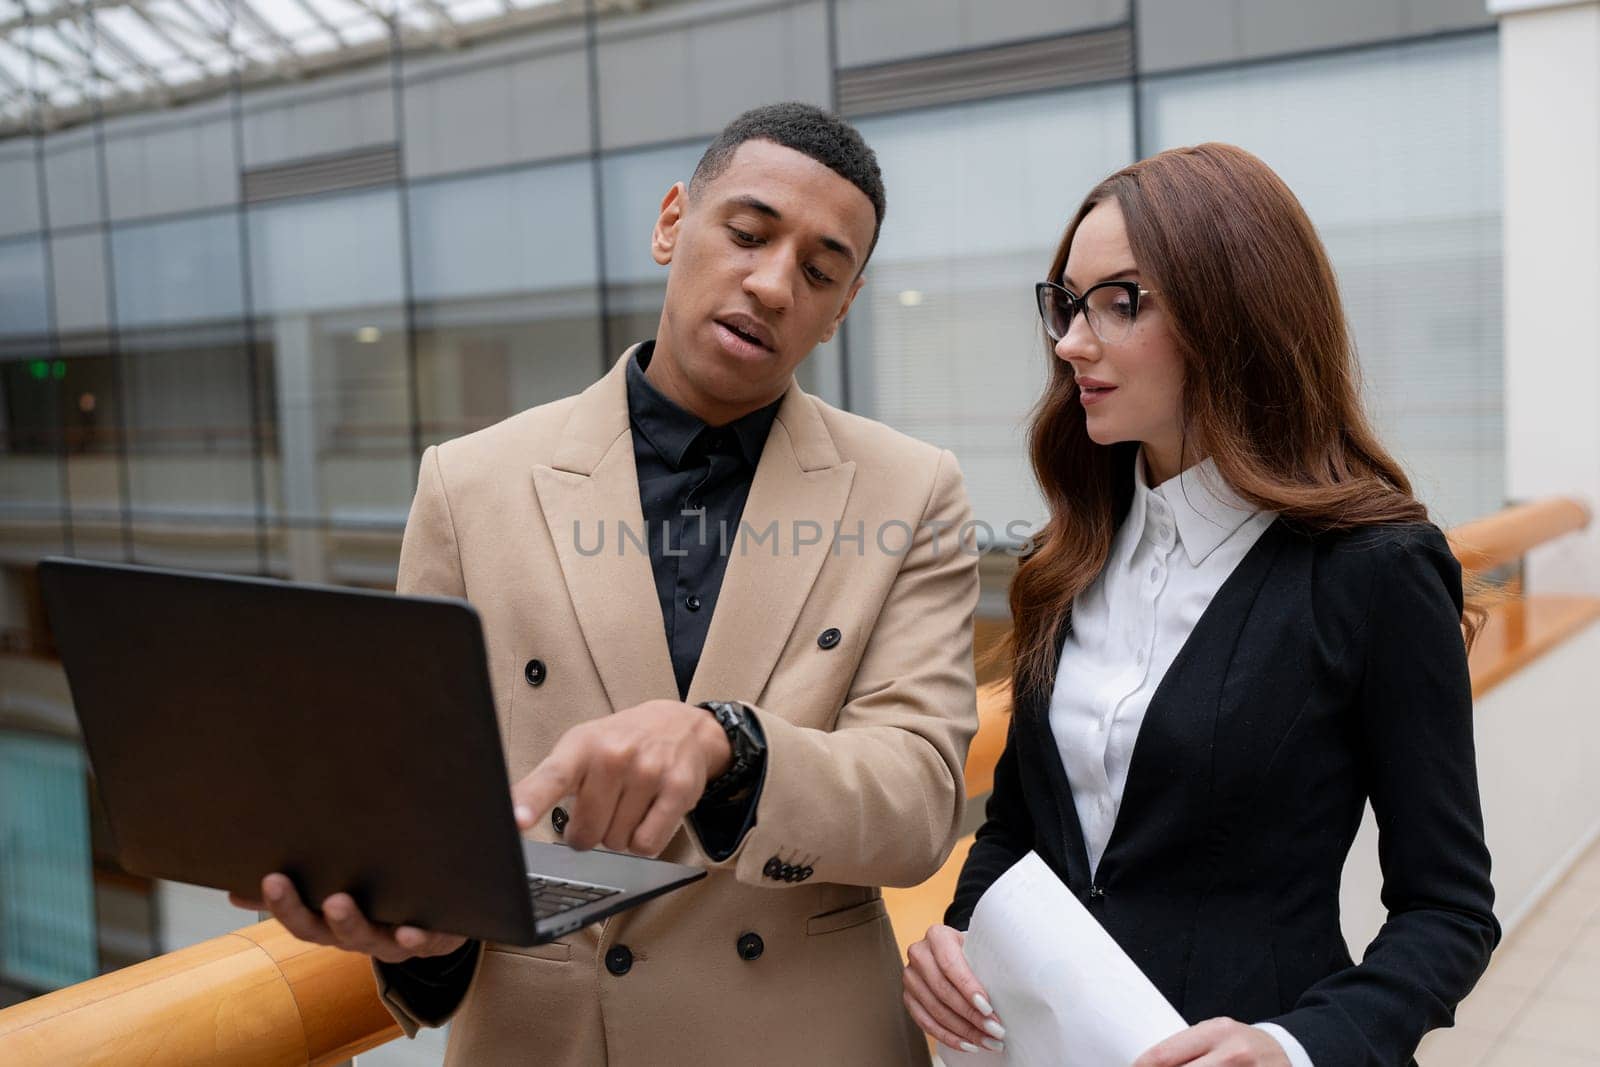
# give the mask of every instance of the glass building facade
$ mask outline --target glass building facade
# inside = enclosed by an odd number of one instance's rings
[[[631,343],[653,335],[666,279],[647,249],[659,201],[726,119],[755,103],[800,98],[848,113],[880,155],[890,200],[881,242],[844,332],[803,366],[802,383],[826,399],[956,451],[978,515],[996,528],[1042,517],[1022,443],[1048,364],[1031,300],[1072,209],[1099,178],[1146,153],[1203,140],[1233,141],[1263,156],[1300,196],[1331,251],[1358,341],[1372,414],[1442,526],[1483,515],[1504,503],[1497,39],[1480,3],[1411,2],[1412,22],[1291,32],[1246,48],[1189,29],[1190,9],[1167,0],[913,4],[891,0],[700,1],[591,8],[569,2],[539,25],[445,51],[397,32],[360,66],[297,82],[256,84],[246,52],[232,52],[233,86],[175,108],[94,113],[99,81],[81,86],[90,116],[53,125],[44,105],[0,144],[0,551],[5,577],[0,686],[0,830],[53,842],[0,884],[0,983],[36,992],[183,942],[183,917],[160,912],[161,891],[117,873],[84,792],[57,786],[84,776],[30,565],[50,553],[390,588],[421,449],[586,387]],[[1003,624],[1008,558],[985,564],[985,624]],[[100,935],[38,956],[28,933],[75,923]]]

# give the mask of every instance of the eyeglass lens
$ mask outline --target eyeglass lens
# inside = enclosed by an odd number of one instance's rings
[[[1075,298],[1061,288],[1047,285],[1039,290],[1040,312],[1048,335],[1052,341],[1059,341],[1070,329],[1071,317],[1082,308],[1093,333],[1104,343],[1114,343],[1125,340],[1131,332],[1135,318],[1133,296],[1125,287],[1111,285],[1093,287],[1083,300]]]

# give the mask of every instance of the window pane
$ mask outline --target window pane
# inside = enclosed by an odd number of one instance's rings
[[[425,301],[594,286],[597,278],[592,167],[587,161],[417,185],[410,194],[413,283],[416,299]]]
[[[604,368],[600,331],[592,166],[583,161],[417,185],[411,194],[413,275],[417,301],[417,362],[422,444],[433,444],[486,426],[523,409],[583,390]]]
[[[258,325],[258,338],[265,354],[275,414],[277,439],[264,458],[268,511],[277,526],[269,543],[269,567],[299,580],[393,584],[400,536],[415,486],[416,464],[412,448],[405,320],[403,309],[390,305],[343,312],[279,315]]]
[[[34,989],[51,990],[93,978],[97,972],[96,933],[91,874],[85,762],[75,743],[42,736],[0,734],[0,977]]]
[[[256,537],[257,456],[252,434],[251,365],[241,326],[143,332],[122,337],[124,387],[129,416],[127,435],[129,491],[134,525],[134,553],[137,561],[224,570],[255,571],[259,564]],[[270,417],[270,381],[257,382],[257,399],[267,419],[262,443],[273,445]]]
[[[244,310],[238,217],[233,211],[218,214],[143,225],[115,226],[112,236],[117,322],[124,329],[158,325],[237,318]]]
[[[392,304],[402,299],[398,193],[391,188],[365,192],[292,201],[250,209],[251,279],[256,313],[293,313]]]
[[[34,141],[30,138],[16,137],[0,146],[0,189],[6,189],[8,194],[0,198],[0,235],[10,235],[39,230],[39,200],[37,180],[37,165],[34,153]]]
[[[592,287],[478,301],[454,301],[420,309],[417,341],[418,383],[424,444],[433,444],[476,430],[524,409],[582,391],[599,376],[601,347],[597,293]]]
[[[284,202],[250,210],[251,279],[256,311],[262,315],[256,330],[272,392],[262,400],[275,412],[276,443],[266,458],[267,505],[275,525],[269,540],[269,567],[299,579],[345,581],[382,585],[393,582],[401,531],[416,483],[397,191],[381,190]]]
[[[23,335],[47,333],[49,327],[45,263],[42,240],[37,237],[0,242],[0,334]]]

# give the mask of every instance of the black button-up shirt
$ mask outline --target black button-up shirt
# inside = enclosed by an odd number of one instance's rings
[[[758,462],[782,399],[722,427],[714,429],[664,396],[644,375],[653,351],[653,342],[642,344],[626,369],[628,401],[642,511],[653,572],[680,699],[686,697],[705,642],[728,562],[727,547],[738,543],[738,527]],[[737,699],[741,694],[720,694],[720,699]]]

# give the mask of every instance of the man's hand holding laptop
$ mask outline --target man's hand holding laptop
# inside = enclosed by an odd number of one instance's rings
[[[655,857],[666,847],[686,814],[696,806],[707,783],[723,773],[731,761],[731,747],[724,732],[704,709],[673,701],[655,700],[569,729],[542,763],[513,786],[512,794],[518,828],[528,831],[564,797],[576,797],[563,840],[572,847],[585,850],[602,844],[608,849]],[[393,926],[369,921],[349,893],[336,893],[323,900],[320,914],[307,906],[286,874],[272,873],[262,879],[260,900],[230,894],[230,903],[245,909],[269,912],[298,939],[362,953],[386,963],[451,954],[466,942],[462,936],[405,925]]]
[[[301,940],[364,953],[386,963],[397,963],[414,957],[446,955],[457,950],[467,939],[462,936],[425,930],[409,925],[392,926],[369,921],[348,893],[336,893],[324,900],[320,916],[305,905],[291,880],[283,873],[272,873],[262,879],[261,900],[252,900],[230,893],[228,898],[235,906],[257,911],[269,911],[284,927]]]

